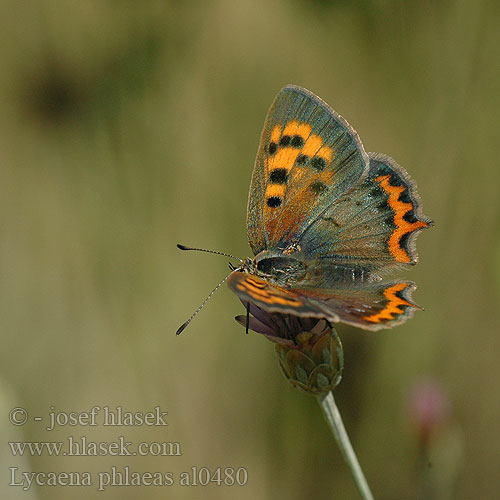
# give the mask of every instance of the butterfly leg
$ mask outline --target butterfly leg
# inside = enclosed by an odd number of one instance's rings
[[[246,313],[246,334],[250,333],[249,332],[249,325],[250,307],[250,302],[247,302]]]

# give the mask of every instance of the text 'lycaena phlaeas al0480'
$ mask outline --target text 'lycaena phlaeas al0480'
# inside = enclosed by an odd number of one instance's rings
[[[385,281],[378,275],[390,269],[417,264],[415,239],[420,230],[432,225],[432,221],[423,215],[415,184],[403,168],[387,155],[366,152],[356,132],[345,120],[316,95],[301,87],[288,85],[278,93],[266,117],[251,181],[247,212],[247,234],[254,257],[245,259],[229,274],[228,285],[244,303],[251,303],[268,312],[315,318],[324,318],[331,322],[342,322],[369,330],[393,327],[409,318],[418,307],[410,298],[416,284],[409,281]]]

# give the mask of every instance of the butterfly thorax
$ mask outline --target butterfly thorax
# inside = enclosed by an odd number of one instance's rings
[[[258,254],[254,259],[248,258],[243,261],[241,270],[260,277],[269,282],[285,287],[292,287],[305,278],[307,272],[307,268],[305,263],[298,259],[282,253],[281,251],[269,250],[264,250]]]

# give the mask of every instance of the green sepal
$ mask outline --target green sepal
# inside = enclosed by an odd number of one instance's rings
[[[343,351],[341,341],[334,329],[329,326],[326,321],[322,321],[310,332],[302,332],[295,337],[295,345],[290,347],[277,343],[276,350],[282,371],[285,376],[293,386],[311,394],[318,395],[325,394],[337,386],[341,379],[343,367]]]

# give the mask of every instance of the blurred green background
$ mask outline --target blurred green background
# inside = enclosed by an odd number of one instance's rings
[[[500,9],[495,1],[263,1],[121,2],[109,0],[28,2],[12,0],[0,4],[0,191],[1,251],[0,310],[2,342],[0,379],[2,498],[148,498],[220,498],[355,499],[358,495],[314,398],[295,391],[281,376],[272,344],[257,334],[247,336],[232,318],[244,308],[224,286],[180,338],[173,334],[227,271],[227,259],[201,254],[183,254],[174,247],[177,242],[221,250],[244,257],[249,255],[245,226],[248,187],[264,117],[276,93],[287,82],[305,86],[326,100],[356,128],[367,150],[390,154],[417,180],[425,211],[437,224],[418,238],[420,265],[402,275],[419,283],[414,297],[426,310],[395,330],[370,333],[341,325],[337,327],[345,348],[345,372],[335,396],[376,499],[436,498],[498,498],[499,424],[500,174],[498,156]],[[249,479],[245,487],[114,487],[98,493],[95,487],[33,487],[27,492],[9,484],[8,467],[18,466],[20,471],[108,471],[114,465],[136,471],[186,472],[193,466],[247,468]],[[86,435],[89,440],[172,441],[182,443],[181,457],[12,457],[6,441],[64,440],[69,435]],[[8,423],[8,409],[19,405],[44,418],[52,404],[58,411],[87,411],[95,404],[144,412],[159,405],[168,413],[168,427],[105,428],[62,428],[48,432],[36,421],[17,428]],[[422,427],[411,408],[412,391],[423,379],[440,388],[449,409],[422,452]]]

